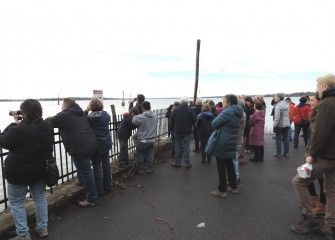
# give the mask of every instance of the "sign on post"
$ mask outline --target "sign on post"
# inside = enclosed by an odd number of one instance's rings
[[[93,97],[96,97],[103,101],[103,90],[93,90]]]

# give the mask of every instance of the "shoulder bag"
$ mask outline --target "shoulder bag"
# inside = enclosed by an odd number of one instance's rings
[[[46,157],[45,146],[45,145],[38,130],[37,129],[35,123],[34,125],[35,129],[39,137],[40,143],[41,141],[41,146],[43,154],[45,157],[45,175],[46,185],[49,187],[55,186],[58,182],[60,175],[59,170],[57,165],[56,160],[54,157],[50,158]]]
[[[206,147],[205,152],[210,155],[213,155],[220,146],[220,138],[219,140],[220,133],[220,129],[215,129],[209,138]]]

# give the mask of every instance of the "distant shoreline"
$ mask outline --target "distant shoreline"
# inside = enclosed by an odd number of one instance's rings
[[[293,97],[310,96],[315,92],[297,92],[293,93],[287,94],[283,94],[287,97]],[[62,98],[39,98],[36,100],[43,101],[56,101],[64,99]],[[0,102],[11,102],[22,101],[26,99],[0,99]],[[147,98],[150,99],[177,99],[181,97],[153,97],[151,98]],[[80,100],[89,100],[93,97],[75,97],[73,98],[79,101]],[[107,100],[123,100],[123,98],[115,98],[105,97],[102,99]],[[203,96],[205,97],[200,97],[203,98],[209,99],[212,98],[221,98],[224,96]],[[272,97],[276,94],[265,94],[264,97]],[[258,94],[251,95],[253,94],[249,94],[245,96],[254,96]],[[129,99],[130,98],[126,98],[125,100]]]

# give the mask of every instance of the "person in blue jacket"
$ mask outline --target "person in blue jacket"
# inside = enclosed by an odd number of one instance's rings
[[[243,115],[243,111],[241,106],[237,105],[238,101],[237,96],[232,94],[229,94],[223,97],[223,104],[224,108],[218,116],[214,119],[212,123],[212,127],[214,131],[211,136],[209,140],[208,144],[206,148],[206,152],[209,153],[207,148],[210,143],[214,143],[215,145],[211,154],[216,156],[216,160],[218,173],[219,177],[219,184],[218,189],[211,192],[211,195],[215,197],[227,197],[226,188],[227,188],[226,177],[226,171],[227,173],[230,187],[229,189],[232,193],[236,194],[238,193],[236,180],[236,176],[233,163],[233,159],[235,158],[237,149],[237,141],[239,130],[240,125],[240,121]],[[210,141],[215,136],[217,136],[217,141]]]
[[[109,152],[112,146],[112,142],[111,135],[109,129],[109,124],[111,120],[111,116],[105,111],[103,111],[103,105],[102,101],[98,98],[92,98],[88,105],[86,113],[90,112],[88,118],[90,125],[94,132],[97,140],[97,147],[96,151],[92,157],[92,162],[94,178],[98,196],[102,196],[104,192],[111,192],[112,177],[110,160],[109,157]]]

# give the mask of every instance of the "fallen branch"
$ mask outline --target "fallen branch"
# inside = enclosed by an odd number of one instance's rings
[[[150,206],[153,208],[155,208],[152,204],[142,197],[139,198],[141,199],[145,202]]]
[[[170,229],[170,230],[174,231],[174,226],[173,228],[172,223],[171,225],[168,221],[158,217],[157,216],[156,221],[160,221],[165,223],[169,225]]]

